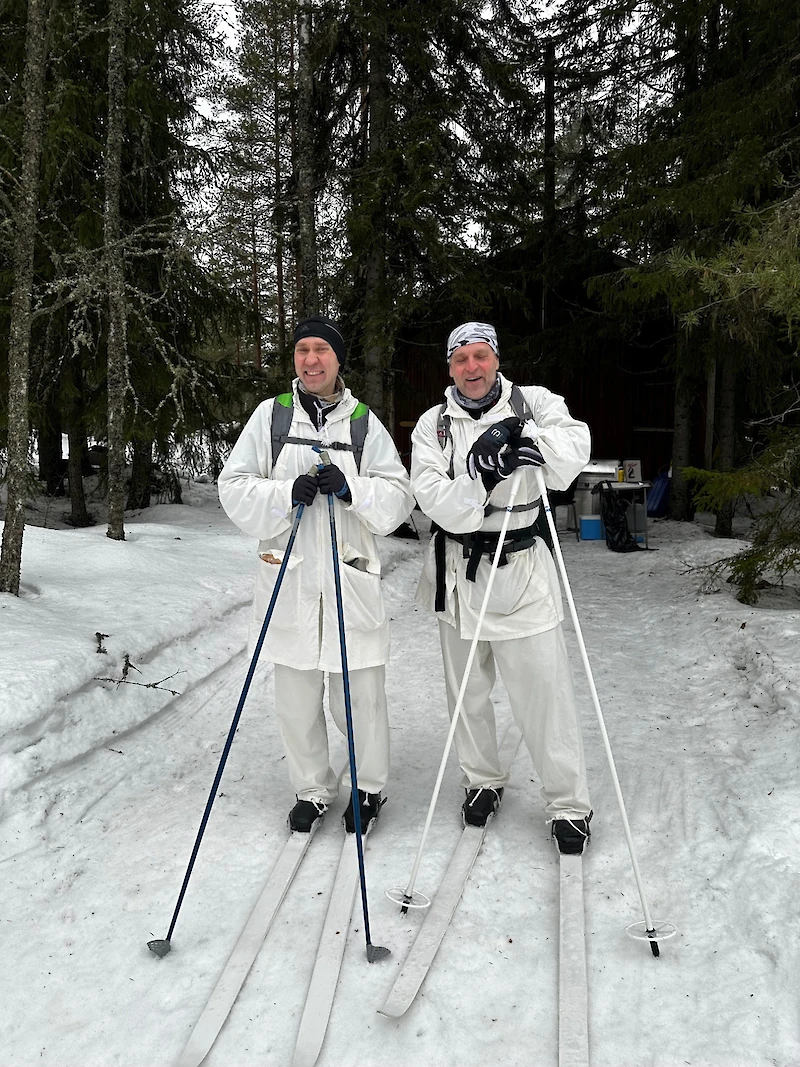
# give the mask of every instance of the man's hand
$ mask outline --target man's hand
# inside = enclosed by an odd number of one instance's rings
[[[500,457],[495,473],[502,479],[508,478],[514,471],[521,467],[541,467],[545,462],[542,454],[537,445],[532,441],[524,439],[524,443],[516,444]]]
[[[294,482],[292,488],[292,504],[295,506],[302,503],[307,506],[312,504],[318,490],[318,481],[317,477],[307,474],[302,474]]]
[[[497,468],[490,471],[484,471],[481,475],[481,479],[487,492],[491,492],[499,482],[509,477],[513,472],[521,467],[537,467],[543,465],[544,459],[537,445],[528,439],[522,438],[519,443],[511,447],[499,457]]]
[[[501,450],[513,440],[519,438],[522,428],[522,421],[516,417],[511,417],[494,424],[477,438],[467,456],[467,471],[470,477],[474,479],[485,473],[497,472]]]
[[[334,464],[327,464],[319,468],[318,481],[319,492],[323,495],[333,494],[341,499],[350,496],[350,490],[345,476],[341,469]]]

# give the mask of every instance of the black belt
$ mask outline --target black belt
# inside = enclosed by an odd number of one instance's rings
[[[477,533],[457,534],[444,530],[433,522],[431,528],[434,535],[434,554],[436,569],[435,611],[445,611],[445,540],[450,539],[463,545],[463,558],[468,560],[466,575],[468,581],[475,581],[480,560],[483,555],[493,555],[498,545],[499,533]],[[536,542],[535,525],[507,532],[497,566],[506,566],[508,554],[524,550],[533,546]]]

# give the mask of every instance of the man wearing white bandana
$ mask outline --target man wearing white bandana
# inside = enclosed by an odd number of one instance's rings
[[[340,569],[362,830],[378,817],[389,770],[389,732],[384,676],[389,654],[389,626],[380,589],[380,561],[374,536],[391,534],[408,516],[413,506],[408,477],[390,435],[373,413],[357,401],[340,376],[346,360],[346,344],[336,323],[322,315],[300,322],[295,331],[294,363],[296,375],[290,392],[261,403],[242,431],[219,478],[219,498],[226,513],[245,534],[259,539],[258,571],[251,626],[253,640],[260,632],[299,503],[305,507],[263,647],[264,657],[274,663],[276,712],[286,755],[286,765],[297,800],[288,817],[291,831],[309,833],[338,793],[337,776],[330,764],[323,700],[326,673],[331,713],[338,728],[345,733],[345,712],[327,494],[333,494]],[[352,800],[344,815],[347,832],[355,832]],[[329,451],[334,462],[317,470],[321,458],[315,448]],[[350,786],[348,771],[343,784]]]
[[[454,737],[466,792],[462,815],[466,823],[482,826],[498,810],[508,776],[499,762],[494,713],[490,696],[498,667],[514,713],[541,781],[545,812],[559,850],[580,854],[589,840],[591,812],[580,724],[561,624],[563,615],[559,583],[550,551],[533,530],[539,507],[535,469],[540,466],[548,488],[565,490],[587,463],[591,452],[588,426],[571,417],[563,398],[540,386],[515,386],[499,372],[499,346],[493,325],[468,321],[451,332],[446,347],[452,385],[445,391],[446,402],[423,413],[412,434],[411,478],[418,505],[432,520],[433,534],[416,599],[438,615],[449,712],[453,714],[510,491],[508,479],[517,470],[522,482],[510,520]]]

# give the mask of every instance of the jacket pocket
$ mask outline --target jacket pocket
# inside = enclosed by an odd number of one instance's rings
[[[385,610],[380,583],[380,562],[376,559],[364,556],[348,544],[343,544],[340,554],[340,570],[345,627],[349,630],[362,632],[374,630],[385,622]]]
[[[303,558],[293,551],[287,565],[273,610],[270,625],[281,629],[299,631],[301,586],[299,568]],[[260,630],[273,595],[285,553],[283,549],[269,549],[259,554],[257,579],[252,614],[252,621]]]
[[[507,616],[525,606],[547,596],[549,592],[546,575],[537,573],[535,551],[531,548],[507,555],[507,564],[497,567],[486,611]],[[492,556],[485,556],[481,560],[474,583],[468,582],[470,607],[476,612],[480,611],[487,588]]]

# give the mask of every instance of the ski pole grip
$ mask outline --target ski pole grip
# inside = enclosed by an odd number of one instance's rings
[[[328,452],[313,445],[314,451],[318,452],[320,459],[321,465],[324,466],[331,465],[331,461]]]

